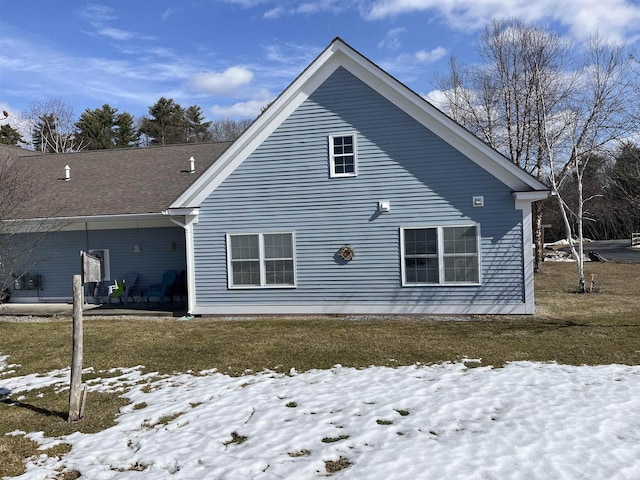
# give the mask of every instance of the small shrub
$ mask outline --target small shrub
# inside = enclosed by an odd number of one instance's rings
[[[286,407],[291,408],[295,408],[297,407],[297,403],[293,401],[286,403]]]

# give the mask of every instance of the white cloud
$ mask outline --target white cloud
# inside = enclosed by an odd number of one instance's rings
[[[255,93],[252,99],[245,101],[236,103],[229,105],[214,105],[209,109],[210,113],[217,117],[224,118],[255,118],[261,113],[262,109],[268,105],[274,99],[274,95],[269,90],[262,90]]]
[[[203,72],[193,75],[189,83],[191,89],[199,93],[226,95],[233,95],[239,87],[249,84],[252,80],[254,76],[252,72],[243,67],[234,66],[227,69],[223,73],[213,72]]]
[[[429,51],[423,50],[417,51],[413,53],[400,55],[397,59],[397,62],[402,63],[432,63],[437,61],[447,55],[448,50],[442,47],[437,47]]]
[[[422,96],[422,97],[436,107],[444,111],[449,103],[446,94],[441,90],[433,90]]]
[[[386,48],[392,50],[396,50],[401,47],[400,35],[406,32],[406,30],[404,27],[400,27],[388,31],[384,39],[377,44],[381,48]]]
[[[168,18],[175,13],[171,8],[168,8],[164,10],[164,11],[161,15],[162,20],[163,22],[167,20],[167,18]]]
[[[614,41],[620,41],[636,35],[640,21],[640,5],[630,0],[574,0],[570,2],[560,2],[556,0],[511,0],[507,1],[493,0],[375,0],[364,7],[364,17],[371,20],[378,20],[410,13],[428,11],[446,22],[450,27],[460,30],[478,30],[494,19],[519,17],[528,22],[556,22],[564,26],[573,38],[580,41],[584,40],[596,32],[606,39]]]
[[[266,12],[263,16],[267,19],[276,19],[286,15],[304,15],[308,16],[324,12],[330,12],[335,14],[349,9],[353,6],[353,2],[342,0],[317,0],[310,2],[275,2],[277,6]],[[262,2],[252,2],[251,6],[254,6]],[[244,5],[247,2],[236,2]]]
[[[115,40],[127,40],[132,38],[135,36],[133,33],[122,30],[115,28],[103,28],[98,31],[99,35]]]
[[[429,51],[421,50],[415,53],[414,55],[417,60],[422,63],[429,63],[434,62],[444,57],[448,53],[447,49],[441,47],[437,47]]]
[[[277,7],[270,10],[269,10],[263,15],[265,19],[275,19],[279,18],[285,14],[286,14],[286,10],[282,7]]]
[[[214,116],[222,118],[253,118],[260,114],[262,108],[266,106],[269,102],[262,100],[248,100],[250,101],[240,102],[230,105],[215,105],[211,107],[210,111]]]
[[[117,17],[114,13],[114,9],[111,7],[105,5],[101,5],[93,3],[88,3],[85,7],[78,11],[78,15],[91,23],[100,23],[117,19]]]

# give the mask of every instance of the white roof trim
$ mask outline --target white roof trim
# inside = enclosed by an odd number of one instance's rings
[[[550,192],[548,191],[535,191],[517,192],[513,192],[514,197],[518,201],[526,201],[531,202],[546,199],[549,195]]]
[[[378,67],[337,37],[284,91],[238,140],[172,204],[169,208],[197,207],[216,188],[296,110],[339,66],[343,67],[477,164],[515,191],[547,191],[547,187],[462,127],[414,92]]]

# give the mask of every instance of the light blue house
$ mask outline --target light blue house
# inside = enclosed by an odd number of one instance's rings
[[[79,251],[91,251],[103,257],[103,287],[131,272],[138,273],[139,297],[146,286],[158,282],[166,269],[185,271],[190,314],[460,314],[464,313],[529,314],[534,312],[531,202],[547,197],[547,187],[491,148],[343,42],[336,38],[234,143],[211,143],[85,152],[57,155],[28,155],[15,164],[24,166],[34,183],[11,219],[3,220],[3,232],[11,231],[17,247],[29,246],[27,260],[13,265],[2,257],[3,278],[18,280],[10,285],[11,301],[71,301],[71,276],[80,272]],[[36,242],[42,229],[50,232]]]
[[[193,314],[456,314],[464,313],[529,314],[534,312],[531,202],[547,197],[548,188],[491,148],[343,42],[337,38],[319,56],[228,149],[171,204],[165,213],[184,229],[189,311]]]

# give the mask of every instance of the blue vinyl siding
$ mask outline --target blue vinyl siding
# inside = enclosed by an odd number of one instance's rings
[[[121,279],[125,273],[131,272],[139,274],[137,285],[143,287],[160,282],[163,272],[168,269],[182,270],[186,269],[186,261],[184,229],[177,227],[168,228],[67,231],[55,232],[47,235],[29,257],[29,262],[36,265],[25,268],[29,273],[42,275],[43,291],[26,291],[12,292],[12,301],[22,297],[32,297],[39,296],[41,300],[52,299],[72,299],[72,276],[80,273],[80,251],[94,249],[108,249],[110,254],[110,264],[111,280],[104,283],[111,285],[114,279]],[[142,253],[134,254],[135,244],[142,246]],[[176,244],[176,251],[171,251],[171,242]]]
[[[201,204],[199,222],[195,227],[196,296],[198,305],[290,304],[295,305],[392,303],[485,304],[511,304],[524,302],[522,254],[522,211],[515,210],[512,192],[504,185],[345,70],[340,68],[321,86]],[[399,227],[451,225],[478,223],[481,235],[481,286],[401,287]],[[297,289],[228,290],[225,233],[293,231],[296,237]],[[358,173],[356,177],[330,178],[328,157],[328,136],[340,132],[357,132]],[[355,248],[355,258],[346,264],[336,260],[335,253],[345,243]],[[391,212],[379,213],[377,207],[379,200],[389,200]],[[473,208],[473,195],[484,195],[485,207]]]

